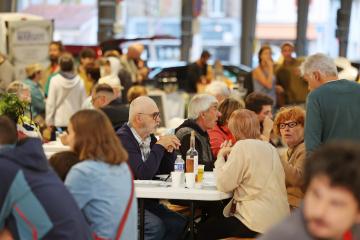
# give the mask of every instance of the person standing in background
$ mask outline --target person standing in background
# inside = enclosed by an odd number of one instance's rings
[[[44,93],[41,87],[40,83],[39,83],[42,77],[42,68],[40,64],[29,64],[25,69],[25,70],[27,77],[24,81],[25,84],[30,87],[31,97],[31,108],[32,116],[35,117],[39,115],[43,117],[45,116],[45,102]]]
[[[275,89],[276,79],[274,73],[274,65],[272,57],[272,51],[270,47],[271,46],[265,45],[260,48],[260,49],[258,53],[258,58],[259,64],[252,72],[252,77],[253,81],[254,91],[263,93],[268,95],[272,98],[274,102],[274,106],[276,106],[276,94]]]
[[[308,89],[306,81],[301,77],[300,68],[299,68],[302,62],[298,59],[293,57],[294,45],[290,42],[286,42],[281,45],[281,53],[283,58],[283,62],[277,66],[275,71],[276,75],[277,84],[282,87],[283,91],[278,95],[278,106],[282,106],[292,104],[301,104],[305,103],[306,97],[308,93]]]
[[[191,64],[188,66],[188,70],[187,79],[188,79],[187,92],[191,93],[202,92],[205,86],[212,80],[208,78],[208,65],[207,63],[211,56],[211,54],[206,50],[204,50],[201,54],[200,58],[195,62]]]
[[[49,45],[49,55],[50,65],[46,68],[44,72],[43,77],[40,82],[40,83],[43,88],[46,95],[47,95],[49,84],[50,78],[60,70],[59,65],[59,58],[64,51],[64,49],[63,45],[61,41],[52,41]]]
[[[79,55],[80,59],[80,64],[78,67],[77,71],[79,75],[83,81],[85,89],[87,95],[88,97],[91,93],[91,90],[94,84],[94,83],[91,78],[88,77],[87,71],[87,67],[92,65],[93,64],[94,64],[96,58],[96,54],[94,50],[90,48],[83,48],[80,53]]]
[[[310,153],[323,144],[331,140],[338,139],[345,139],[355,141],[360,141],[360,131],[356,130],[360,121],[360,113],[359,109],[360,97],[360,85],[356,82],[338,78],[338,74],[336,66],[333,60],[324,54],[319,53],[307,57],[305,61],[301,66],[301,70],[304,77],[308,83],[310,92],[307,98],[305,129],[305,144],[307,153]]]
[[[15,81],[15,71],[13,65],[7,60],[6,56],[0,53],[0,93],[6,91],[6,89],[11,82]]]

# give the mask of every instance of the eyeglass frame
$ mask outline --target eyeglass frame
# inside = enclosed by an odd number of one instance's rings
[[[147,116],[152,116],[153,120],[157,120],[155,119],[160,118],[160,114],[161,114],[159,110],[158,112],[150,113],[139,113],[137,114],[149,115]]]
[[[299,123],[296,121],[291,121],[293,122],[285,123],[281,123],[278,125],[279,129],[285,129],[287,125],[289,128],[293,128],[296,127]],[[296,125],[293,125],[294,124]],[[291,125],[293,126],[290,126]],[[282,126],[284,127],[281,127]]]

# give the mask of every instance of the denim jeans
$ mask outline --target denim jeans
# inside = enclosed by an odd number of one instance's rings
[[[151,204],[151,206],[146,206],[145,213],[145,224],[144,228],[145,234],[145,240],[172,240],[181,239],[184,233],[184,231],[187,225],[187,221],[186,217],[182,216],[182,215],[172,211],[167,208],[163,205],[158,203],[159,204]]]

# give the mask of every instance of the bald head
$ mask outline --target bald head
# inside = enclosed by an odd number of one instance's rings
[[[127,54],[128,58],[133,59],[139,59],[144,49],[143,45],[139,44],[133,44],[128,47],[128,51]]]
[[[158,108],[154,100],[147,96],[140,96],[132,101],[129,108],[129,122],[132,123],[133,123],[135,116],[140,113],[150,113],[154,111],[158,111]]]

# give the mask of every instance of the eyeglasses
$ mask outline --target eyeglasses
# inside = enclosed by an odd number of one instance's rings
[[[288,123],[280,123],[279,126],[280,129],[285,129],[287,125],[289,128],[293,128],[298,125],[298,122],[290,122]]]
[[[138,113],[140,114],[152,116],[152,117],[155,121],[159,116],[160,118],[160,112],[156,112],[152,113],[149,113],[151,114],[145,113]]]

